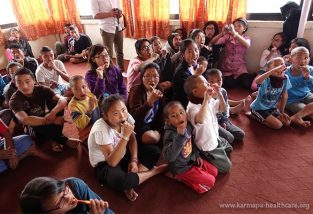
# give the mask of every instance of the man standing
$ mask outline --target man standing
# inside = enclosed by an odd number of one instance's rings
[[[118,20],[122,17],[122,12],[119,4],[119,0],[91,0],[92,11],[94,19],[99,19],[101,20],[99,24],[100,26],[100,30],[104,45],[108,47],[110,56],[112,59],[113,51],[113,43],[115,48],[117,59],[117,63],[123,73],[125,71],[124,66],[123,42],[123,31],[122,33],[123,28]]]

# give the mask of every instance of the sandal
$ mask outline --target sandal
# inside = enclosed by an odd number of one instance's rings
[[[62,152],[63,150],[63,145],[55,143],[55,144],[52,145],[52,151],[57,152]]]

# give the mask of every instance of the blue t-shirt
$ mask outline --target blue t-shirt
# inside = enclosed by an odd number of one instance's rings
[[[277,107],[277,103],[280,99],[281,95],[285,91],[292,87],[291,86],[288,76],[286,76],[286,78],[283,82],[283,86],[279,88],[273,88],[270,82],[270,78],[266,78],[263,82],[259,87],[258,91],[258,95],[256,99],[251,103],[250,108],[253,110],[268,110]]]
[[[293,87],[288,90],[288,99],[287,104],[295,103],[300,102],[311,93],[311,91],[313,88],[313,67],[311,66],[308,67],[310,71],[310,76],[308,80],[305,80],[302,74],[295,76],[291,74],[291,67],[293,66],[289,66],[285,73],[289,78],[290,82],[292,86]]]

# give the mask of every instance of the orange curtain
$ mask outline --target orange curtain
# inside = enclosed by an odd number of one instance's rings
[[[54,22],[51,18],[47,7],[44,0],[11,0],[11,1],[15,16],[17,20],[19,28],[24,35],[30,40],[35,40],[42,36],[51,34],[55,34]]]
[[[5,43],[5,37],[2,31],[1,26],[0,29],[0,45],[4,45]]]
[[[79,31],[82,31],[82,28],[79,14],[78,13],[75,0],[48,0],[48,5],[51,17],[52,18],[54,22],[54,26],[56,33],[60,33],[58,34],[64,33],[64,25],[69,23],[74,24],[78,27]]]
[[[236,18],[241,17],[245,17],[246,13],[246,0],[180,0],[180,22],[182,27],[188,32],[194,28],[198,28],[202,29],[204,27],[204,23],[209,20],[213,20],[218,22],[219,24],[223,24],[232,22]]]
[[[134,28],[129,30],[128,29],[127,34],[134,38],[149,38],[156,35],[162,38],[167,38],[170,31],[169,18],[169,0],[133,0],[134,5],[131,5],[131,1],[127,0],[123,0],[122,4],[125,15],[126,13],[127,28],[132,27]],[[127,15],[127,13],[131,14],[133,15]],[[134,13],[131,12],[134,11]]]
[[[132,11],[132,5],[131,1],[127,0],[120,1],[121,3],[121,7],[126,20],[126,28],[124,32],[125,36],[129,38],[133,38],[134,36],[134,19]]]

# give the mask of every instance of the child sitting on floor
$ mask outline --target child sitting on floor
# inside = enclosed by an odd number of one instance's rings
[[[175,180],[181,181],[199,193],[204,193],[211,189],[214,185],[216,177],[218,173],[217,169],[212,165],[200,157],[199,152],[193,141],[194,139],[192,132],[193,129],[191,123],[187,121],[187,115],[182,105],[176,101],[170,101],[164,109],[164,116],[166,121],[164,137],[163,154],[165,160],[169,162],[169,170]]]
[[[287,90],[291,88],[291,85],[288,76],[285,75],[286,66],[285,66],[283,58],[279,57],[274,58],[267,63],[268,71],[261,75],[256,78],[256,83],[259,85],[258,94],[255,100],[251,104],[251,112],[254,118],[256,118],[258,121],[267,126],[274,129],[279,129],[283,126],[288,126],[290,123],[290,119],[288,115],[284,112],[285,106],[288,98],[288,94]],[[278,110],[277,104],[280,100],[280,106]]]
[[[79,213],[102,214],[114,214],[114,212],[108,208],[108,202],[104,201],[95,193],[91,190],[85,182],[80,179],[72,177],[61,180],[50,177],[37,177],[28,182],[24,188],[20,196],[20,205],[22,213]]]
[[[76,75],[70,78],[70,86],[74,96],[71,100],[68,106],[71,113],[72,119],[78,130],[79,138],[83,143],[87,143],[88,136],[93,124],[96,120],[100,118],[100,111],[98,105],[98,101],[95,95],[91,93],[84,78],[80,75]]]
[[[225,101],[226,105],[226,111],[217,113],[218,122],[219,124],[219,136],[227,140],[230,144],[234,142],[234,141],[238,142],[242,141],[245,135],[244,131],[232,123],[229,118],[229,113],[230,109],[235,107],[229,107],[227,91],[223,88],[221,88],[221,92]],[[214,69],[210,69],[203,75],[210,85],[214,85],[215,84],[221,87],[222,83],[222,74],[220,70],[218,69],[212,68]],[[214,98],[218,95],[214,94]]]
[[[226,106],[220,87],[216,84],[210,86],[202,75],[191,75],[185,82],[184,88],[189,100],[187,111],[188,119],[194,127],[195,143],[200,150],[200,154],[208,161],[218,168],[218,172],[225,173],[230,170],[232,164],[227,155],[232,151],[232,146],[224,139],[219,137],[218,131],[217,112],[225,112]],[[213,93],[217,94],[218,99],[213,99]]]
[[[310,57],[308,49],[304,47],[297,47],[291,51],[291,61],[292,65],[286,69],[286,74],[289,78],[290,82],[292,86],[288,91],[288,99],[286,107],[287,110],[294,114],[291,118],[291,122],[295,124],[299,125],[303,127],[307,127],[311,125],[310,121],[305,121],[302,119],[306,117],[312,120],[313,118],[313,96],[312,92],[313,86],[313,76],[312,78],[313,71],[313,67],[309,65]]]

